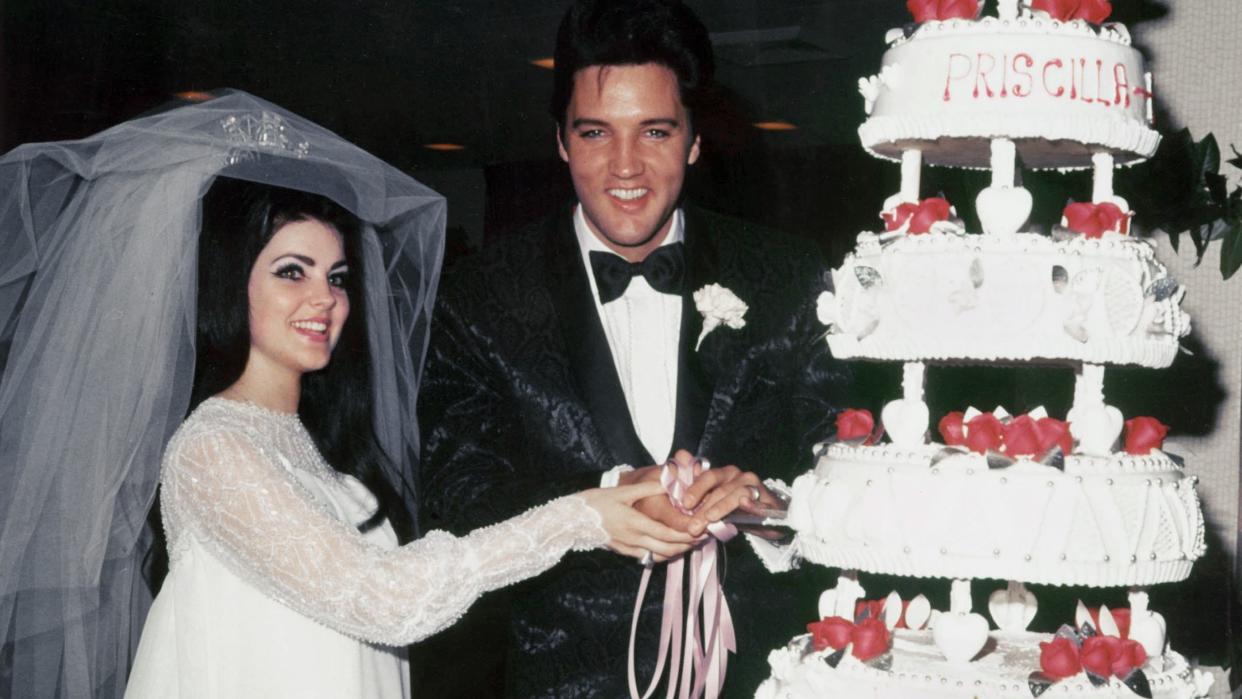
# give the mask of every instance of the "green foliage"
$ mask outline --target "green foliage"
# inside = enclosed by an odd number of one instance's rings
[[[1219,239],[1221,246],[1221,274],[1227,280],[1242,267],[1242,186],[1229,193],[1226,176],[1220,173],[1222,153],[1212,133],[1196,142],[1187,128],[1164,138],[1155,156],[1146,164],[1134,168],[1122,177],[1123,188],[1139,213],[1139,222],[1149,229],[1162,229],[1168,234],[1172,246],[1176,251],[1182,232],[1189,236],[1196,253],[1196,264],[1201,261],[1211,241]],[[1236,168],[1242,168],[1242,154],[1233,149],[1235,157],[1225,162]]]

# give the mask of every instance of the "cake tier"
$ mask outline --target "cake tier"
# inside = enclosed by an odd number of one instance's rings
[[[855,250],[833,274],[835,292],[820,315],[832,324],[827,339],[835,357],[910,361],[963,359],[990,361],[1051,359],[1161,367],[1169,365],[1177,353],[1179,338],[1189,332],[1190,319],[1178,306],[1183,292],[1154,257],[1152,247],[1144,241],[1110,232],[1098,240],[1079,236],[1063,241],[1032,233],[968,235],[937,233],[902,236],[883,246],[876,234],[862,233]]]
[[[1039,641],[1050,641],[1050,634],[992,632],[988,645],[976,660],[968,664],[952,664],[945,660],[932,640],[931,631],[895,631],[890,670],[872,668],[847,655],[835,669],[823,660],[833,651],[810,652],[808,636],[799,636],[785,648],[774,650],[768,655],[773,675],[760,686],[755,699],[818,699],[826,697],[848,697],[852,699],[977,699],[1032,699],[1027,677],[1040,667]],[[1143,669],[1151,687],[1153,699],[1196,699],[1207,696],[1212,677],[1189,667],[1183,656],[1168,650],[1161,658],[1151,659]],[[1135,694],[1114,677],[1106,686],[1094,687],[1082,673],[1054,684],[1042,697],[1068,697],[1134,699]]]
[[[1118,25],[1106,25],[1098,31],[1082,21],[1062,22],[1031,17],[1007,20],[992,19],[933,21],[920,25],[909,38],[900,39],[884,55],[881,72],[864,89],[875,101],[859,131],[863,146],[878,156],[899,160],[902,150],[919,149],[928,164],[980,168],[989,167],[989,140],[1000,136],[1014,141],[1025,166],[1033,168],[1090,168],[1093,152],[1111,152],[1119,165],[1152,156],[1160,138],[1149,126],[1150,89],[1140,53],[1131,46],[1128,34]]]
[[[990,469],[984,455],[956,452],[931,464],[944,447],[901,448],[889,445],[869,447],[834,444],[821,457],[815,469],[794,482],[787,523],[796,531],[795,545],[803,558],[827,566],[906,576],[958,578],[991,578],[1060,585],[1123,586],[1178,581],[1188,576],[1192,562],[1204,552],[1204,521],[1193,483],[1166,455],[1093,457],[1067,456],[1062,470],[1023,459],[1004,469]]]

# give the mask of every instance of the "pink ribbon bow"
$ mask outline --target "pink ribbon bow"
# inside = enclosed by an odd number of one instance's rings
[[[652,571],[649,566],[643,573],[633,613],[629,646],[628,680],[631,699],[647,699],[652,696],[667,663],[670,669],[666,697],[684,699],[715,698],[721,693],[727,665],[727,653],[737,651],[733,622],[719,579],[717,563],[720,545],[737,535],[737,529],[731,523],[715,522],[707,526],[712,537],[703,545],[668,563],[657,664],[650,684],[645,693],[639,696],[635,667],[635,637],[642,604]],[[681,466],[671,460],[663,466],[660,478],[672,504],[686,515],[694,514],[681,503],[686,491],[695,479],[693,466]],[[682,607],[683,585],[687,559],[689,563],[689,603],[685,615],[684,627],[687,633],[680,661],[675,657],[683,635]],[[700,460],[703,470],[711,467],[707,460]]]

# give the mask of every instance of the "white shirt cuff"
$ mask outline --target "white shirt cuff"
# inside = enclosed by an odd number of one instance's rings
[[[619,482],[620,474],[633,471],[633,467],[627,464],[620,464],[610,469],[602,474],[600,481],[600,488],[609,488],[617,486]]]

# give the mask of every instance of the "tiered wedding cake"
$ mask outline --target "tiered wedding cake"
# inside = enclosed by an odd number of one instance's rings
[[[978,0],[909,0],[917,23],[892,32],[880,74],[859,82],[869,116],[859,132],[871,153],[902,162],[902,190],[883,205],[884,233],[863,232],[818,306],[836,357],[904,362],[903,394],[884,407],[878,425],[867,411],[846,411],[838,420],[838,440],[821,448],[816,468],[795,481],[787,521],[796,532],[792,551],[806,560],[844,570],[837,587],[820,598],[820,620],[771,657],[772,675],[759,690],[759,697],[1131,697],[1204,697],[1212,680],[1166,646],[1164,618],[1147,608],[1146,585],[1182,580],[1204,550],[1203,520],[1192,477],[1160,449],[1166,428],[1150,416],[1125,419],[1103,396],[1106,365],[1169,366],[1190,323],[1179,305],[1183,290],[1154,258],[1150,244],[1129,236],[1130,206],[1112,191],[1113,167],[1150,157],[1160,138],[1150,127],[1151,80],[1123,25],[1102,23],[1110,11],[1106,0],[999,0],[998,17],[980,17]],[[1046,365],[1049,381],[1076,380],[1073,407],[1062,421],[1038,409],[1019,416],[973,409],[932,417],[922,396],[925,367],[954,362]],[[1014,178],[1021,168],[1094,168],[1090,199],[1070,205],[1051,236],[1022,232],[1032,208],[1031,196]],[[1129,609],[1080,608],[1055,634],[1028,631],[1038,601],[1023,583],[1129,588]],[[983,233],[967,233],[943,198],[919,199],[922,164],[991,169],[992,181],[975,200]],[[950,609],[933,611],[925,597],[868,599],[857,578],[856,571],[934,578],[927,585],[952,585]],[[994,582],[986,616],[971,609],[971,580]]]

